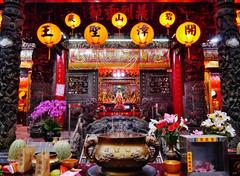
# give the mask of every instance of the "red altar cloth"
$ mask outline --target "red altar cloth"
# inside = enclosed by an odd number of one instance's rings
[[[105,112],[99,112],[98,115],[98,119],[100,119],[106,116],[111,116],[118,115],[131,117],[135,116],[133,117],[140,117],[140,112],[138,111],[133,112],[131,111],[109,111]]]

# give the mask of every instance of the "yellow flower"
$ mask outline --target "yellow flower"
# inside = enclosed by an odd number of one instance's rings
[[[218,128],[215,126],[210,127],[214,130],[216,130]]]
[[[213,115],[209,115],[210,120],[211,119],[214,119],[216,117]]]

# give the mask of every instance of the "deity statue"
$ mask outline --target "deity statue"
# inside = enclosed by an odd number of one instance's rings
[[[116,104],[114,108],[117,109],[124,110],[123,99],[123,97],[121,89],[118,89],[116,93],[116,95],[115,100]]]

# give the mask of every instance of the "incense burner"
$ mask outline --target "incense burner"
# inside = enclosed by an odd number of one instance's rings
[[[96,135],[92,135],[87,138],[85,145],[85,153],[88,159],[92,162],[96,162],[102,169],[102,173],[107,176],[136,176],[141,174],[142,168],[144,166],[149,162],[151,162],[155,160],[159,152],[159,143],[155,137],[143,135],[143,134],[134,133],[118,132],[112,133],[107,133]],[[92,148],[92,153],[90,149],[90,148]]]

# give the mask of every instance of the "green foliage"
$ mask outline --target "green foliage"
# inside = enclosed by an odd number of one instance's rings
[[[43,127],[44,130],[47,131],[60,132],[62,128],[62,127],[57,121],[50,119],[48,119],[48,120],[44,122]]]
[[[61,160],[66,159],[71,157],[71,147],[69,143],[65,140],[61,140],[57,142],[56,142],[54,146],[54,149],[56,153],[59,160]]]
[[[21,139],[18,139],[14,141],[10,146],[8,154],[8,160],[12,161],[13,159],[13,161],[17,160],[17,159],[22,148],[24,148],[26,146],[26,142],[25,141]]]

